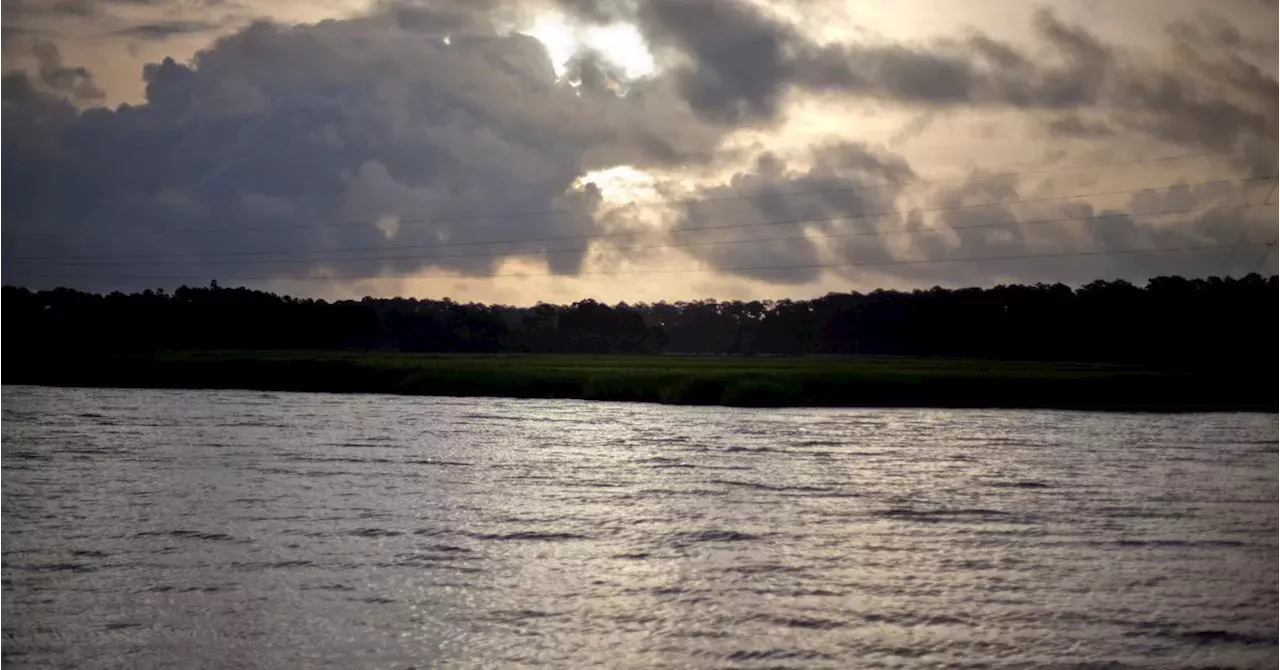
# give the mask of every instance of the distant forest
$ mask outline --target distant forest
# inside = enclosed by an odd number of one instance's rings
[[[38,292],[10,286],[3,287],[3,344],[5,356],[44,352],[143,352],[160,349],[388,350],[414,352],[536,352],[543,353],[779,355],[880,354],[1208,365],[1276,362],[1278,278],[1252,274],[1240,279],[1157,277],[1140,287],[1125,281],[1097,281],[1075,289],[1062,284],[1011,285],[979,288],[833,293],[812,300],[667,302],[608,305],[587,299],[568,305],[508,306],[406,298],[370,298],[336,301],[300,299],[249,289],[211,286],[100,295],[61,288]]]

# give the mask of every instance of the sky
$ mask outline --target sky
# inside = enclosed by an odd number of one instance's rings
[[[499,0],[408,2],[217,0],[3,0],[2,272],[4,284],[106,291],[218,284],[330,299],[397,295],[525,305],[539,302],[806,298],[833,292],[1125,279],[1276,272],[1277,8],[1275,0],[1056,0],[896,0],[891,3],[759,0]]]

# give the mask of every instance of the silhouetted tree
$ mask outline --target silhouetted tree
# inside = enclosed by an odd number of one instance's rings
[[[1277,279],[1252,274],[1240,279],[1157,277],[1140,287],[1125,281],[1096,281],[1074,290],[1062,284],[1002,285],[987,289],[976,288],[832,293],[812,300],[667,302],[608,305],[587,298],[567,306],[542,303],[526,308],[398,297],[328,302],[218,285],[100,295],[60,288],[40,292],[4,286],[4,353],[22,355],[34,352],[140,353],[162,349],[379,349],[424,352],[524,352],[614,354],[673,353],[730,354],[896,354],[1132,362],[1189,365],[1234,365],[1275,360]]]

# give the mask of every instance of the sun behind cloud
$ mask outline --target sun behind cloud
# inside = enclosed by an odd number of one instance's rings
[[[600,55],[610,64],[619,68],[627,78],[636,79],[653,74],[656,69],[656,63],[647,45],[635,26],[623,23],[617,23],[604,26],[592,26],[576,25],[560,13],[546,12],[538,16],[531,25],[515,31],[533,37],[543,43],[548,52],[557,76],[564,75],[571,60],[575,55],[587,51],[592,51]]]

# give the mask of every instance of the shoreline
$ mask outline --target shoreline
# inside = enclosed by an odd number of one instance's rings
[[[1159,370],[1121,365],[880,357],[784,358],[593,356],[518,354],[393,354],[373,352],[159,352],[155,354],[11,358],[7,383],[62,387],[238,390],[288,392],[360,393],[416,396],[599,400],[681,405],[773,408],[796,407],[858,408],[1019,409],[1161,413],[1220,412],[1277,412],[1275,388],[1237,374]]]
[[[430,398],[480,398],[518,400],[572,400],[596,403],[628,403],[682,407],[720,407],[734,409],[871,409],[960,410],[1012,410],[1155,415],[1188,414],[1276,414],[1280,411],[1259,406],[1231,406],[1221,403],[1198,405],[1190,404],[1164,408],[1151,405],[1139,404],[1133,406],[1085,404],[1078,405],[1064,404],[985,404],[978,402],[967,404],[899,404],[889,403],[821,404],[744,404],[704,403],[605,397],[479,394],[416,393],[391,391],[303,389],[243,386],[164,386],[109,384],[47,383],[29,381],[5,382],[4,385],[52,388],[103,389],[171,391],[229,391],[341,395],[373,395]]]

